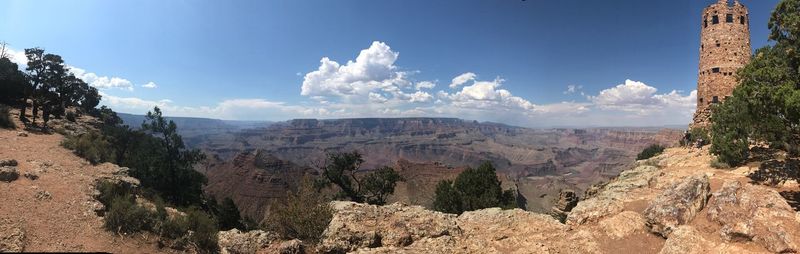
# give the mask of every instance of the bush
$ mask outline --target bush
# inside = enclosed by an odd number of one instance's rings
[[[637,156],[637,160],[644,160],[649,159],[663,153],[663,152],[665,148],[660,145],[654,144],[646,148],[640,153]]]
[[[246,229],[242,223],[242,220],[239,209],[231,198],[226,197],[223,201],[219,208],[217,219],[221,230],[229,230],[235,228],[242,230]]]
[[[76,136],[67,136],[62,142],[62,146],[63,146],[74,151],[76,155],[85,159],[93,164],[112,161],[114,160],[114,153],[110,143],[106,139],[103,135],[96,131],[92,131]]]
[[[509,190],[503,191],[500,182],[497,177],[495,169],[491,163],[486,162],[476,169],[469,168],[457,176],[457,178],[452,182],[445,180],[438,184],[434,200],[433,209],[437,211],[456,214],[459,214],[464,212],[493,207],[500,207],[505,209],[516,208],[516,196],[513,190]]]
[[[315,242],[319,241],[324,230],[328,227],[333,215],[333,209],[328,205],[328,200],[318,193],[314,191],[310,180],[306,179],[296,193],[289,193],[288,197],[282,202],[273,205],[270,209],[265,220],[266,229],[277,233],[286,239],[300,239],[304,241]]]
[[[105,228],[110,231],[122,234],[132,233],[149,230],[152,224],[153,214],[146,209],[136,204],[132,196],[128,195],[115,197],[111,203],[111,207],[105,216]]]
[[[0,128],[13,129],[17,128],[13,121],[9,111],[9,108],[5,106],[0,105]]]

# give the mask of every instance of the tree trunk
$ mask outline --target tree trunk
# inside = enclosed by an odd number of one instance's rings
[[[25,115],[26,114],[27,104],[27,100],[23,100],[23,101],[20,105],[20,111],[19,120],[24,123],[27,122],[27,119]]]
[[[36,122],[36,118],[38,114],[38,105],[34,99],[32,107],[32,123],[34,126]]]

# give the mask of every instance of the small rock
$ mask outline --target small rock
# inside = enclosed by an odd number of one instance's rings
[[[9,182],[11,182],[17,180],[19,176],[19,174],[16,167],[10,166],[2,166],[4,167],[0,167],[0,181]]]
[[[28,137],[28,134],[25,132],[18,132],[17,136],[18,135],[20,137]]]
[[[644,213],[647,220],[647,225],[652,232],[659,234],[666,238],[677,226],[685,224],[692,220],[699,211],[703,209],[710,195],[710,189],[709,180],[706,175],[696,175],[687,178],[675,184],[656,197],[650,204]]]
[[[52,197],[50,193],[46,191],[40,190],[35,194],[35,198],[38,200],[48,200],[52,199]]]
[[[18,162],[16,160],[12,159],[3,159],[5,160],[0,160],[0,167],[7,166],[18,166]]]
[[[280,243],[278,247],[278,253],[283,254],[300,254],[305,253],[304,248],[302,244],[302,241],[296,239],[292,240],[291,240]]]
[[[31,180],[37,180],[39,177],[37,173],[29,171],[28,171],[23,174],[23,175],[26,179],[27,178]]]
[[[5,220],[0,220],[0,252],[20,252],[24,251],[25,243],[25,232],[20,225],[11,221]]]

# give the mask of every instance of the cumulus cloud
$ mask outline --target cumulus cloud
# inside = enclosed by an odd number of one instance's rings
[[[404,79],[404,74],[398,71],[394,64],[400,54],[392,51],[386,43],[375,41],[369,48],[362,50],[354,61],[349,61],[343,65],[326,57],[322,58],[318,70],[306,74],[301,88],[301,95],[308,96],[341,96],[366,95],[375,90],[405,85],[410,83]]]
[[[15,63],[20,66],[27,66],[27,58],[24,52],[24,51],[15,50],[10,48],[6,48],[6,52],[5,53],[13,63]]]
[[[613,110],[617,110],[642,114],[646,114],[667,109],[679,109],[690,110],[695,109],[696,91],[689,92],[689,95],[681,95],[679,91],[672,91],[666,94],[657,94],[658,89],[642,82],[630,80],[626,80],[624,84],[621,84],[611,88],[603,90],[596,96],[590,96],[590,100],[598,107],[602,109]]]
[[[476,74],[471,72],[467,72],[460,75],[452,79],[452,83],[448,86],[451,88],[455,88],[468,82],[475,79],[477,76]]]
[[[90,85],[99,89],[109,89],[114,88],[125,89],[131,91],[133,90],[133,83],[126,79],[117,77],[99,76],[96,74],[77,67],[71,66],[67,66],[70,71],[78,78],[84,81]]]
[[[156,88],[159,86],[155,83],[153,82],[149,82],[145,84],[140,87],[146,88],[150,88],[151,89]]]

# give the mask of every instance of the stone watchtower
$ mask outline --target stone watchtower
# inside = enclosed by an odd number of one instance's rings
[[[749,16],[747,8],[737,0],[730,4],[728,0],[719,0],[718,2],[705,8],[702,15],[703,19],[701,23],[701,37],[699,71],[697,93],[697,107],[692,126],[708,127],[710,118],[710,105],[724,101],[730,95],[738,84],[735,76],[737,71],[749,62],[751,55]]]

